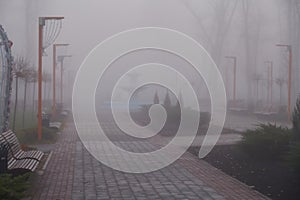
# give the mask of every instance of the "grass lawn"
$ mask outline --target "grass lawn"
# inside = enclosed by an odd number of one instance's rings
[[[32,112],[31,108],[27,110],[24,114],[24,127],[23,124],[23,110],[18,108],[17,112],[15,126],[15,132],[21,144],[26,146],[26,145],[47,144],[51,144],[56,142],[58,137],[57,132],[62,130],[64,125],[63,124],[59,130],[57,130],[44,127],[43,126],[42,133],[42,140],[40,141],[38,140],[37,127],[37,119],[36,112]],[[10,118],[10,127],[12,130],[13,123],[13,112]],[[63,121],[62,119],[59,121]]]
[[[29,128],[21,129],[16,131],[16,134],[21,144],[26,145],[45,144],[51,144],[56,142],[58,137],[57,132],[57,130],[43,127],[42,132],[42,140],[40,141],[38,140],[37,127],[32,127],[34,128]]]
[[[16,117],[15,130],[23,129],[23,128],[28,128],[32,127],[37,126],[37,116],[36,112],[29,111],[29,110],[24,113],[24,127],[23,126],[23,118],[22,109],[18,109],[17,112]],[[13,113],[11,113],[10,120],[10,127],[12,130],[13,122]]]

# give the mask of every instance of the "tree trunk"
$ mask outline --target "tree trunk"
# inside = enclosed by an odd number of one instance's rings
[[[243,0],[245,1],[242,1],[242,5],[244,24],[244,30],[245,38],[244,42],[245,48],[245,62],[246,70],[245,68],[246,76],[247,91],[246,100],[247,106],[249,110],[251,110],[253,106],[253,101],[254,99],[252,93],[252,81],[251,76],[253,72],[254,67],[256,67],[257,57],[258,42],[260,34],[260,23],[259,18],[256,19],[254,25],[250,20],[251,15],[251,6],[255,5],[247,0]],[[257,8],[252,8],[252,10],[255,9]]]
[[[50,100],[51,86],[51,84],[48,84],[48,87],[47,92],[48,90],[47,95],[47,99]]]
[[[34,104],[35,100],[35,94],[36,82],[33,82],[33,92],[32,105],[32,118],[34,118],[35,106],[35,102]]]
[[[257,80],[256,85],[256,108],[257,110],[259,99],[259,80]]]
[[[46,99],[46,80],[44,83],[44,90],[43,88],[44,92],[44,102]]]
[[[24,91],[24,99],[23,106],[22,121],[22,126],[24,129],[25,125],[25,118],[26,104],[27,89],[27,80],[25,80]]]
[[[13,122],[13,128],[12,126],[13,133],[15,130],[16,117],[17,111],[16,113],[17,109],[18,97],[18,77],[16,77],[16,84],[15,88],[16,86],[15,90],[16,88],[15,99],[14,111]]]
[[[280,106],[282,106],[282,85],[280,85]]]

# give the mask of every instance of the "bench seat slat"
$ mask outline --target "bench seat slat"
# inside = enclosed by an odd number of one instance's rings
[[[38,161],[31,159],[24,159],[20,160],[15,160],[14,162],[10,163],[10,165],[8,167],[9,170],[16,169],[26,169],[31,171],[35,171],[35,170],[37,167],[39,163]]]
[[[21,159],[28,158],[35,159],[39,161],[41,160],[44,154],[43,152],[39,151],[26,151],[20,150],[14,155],[17,159]]]

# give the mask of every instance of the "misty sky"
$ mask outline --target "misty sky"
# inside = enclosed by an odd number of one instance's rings
[[[67,70],[71,73],[71,68],[75,72],[79,67],[86,55],[99,43],[108,37],[121,31],[133,28],[149,26],[165,27],[177,30],[187,34],[195,39],[212,53],[210,41],[205,36],[205,32],[213,37],[217,34],[218,27],[215,22],[216,12],[213,1],[205,0],[126,0],[29,0],[25,1],[15,0],[0,0],[0,22],[8,33],[10,39],[14,41],[13,51],[15,55],[23,55],[29,58],[36,66],[37,60],[37,22],[38,16],[64,16],[63,28],[56,42],[71,43],[71,47],[59,50],[58,54],[72,54],[72,58],[66,60]],[[288,21],[285,15],[287,11],[283,4],[283,0],[254,0],[250,8],[250,30],[259,33],[248,37],[251,42],[256,36],[256,63],[252,68],[252,73],[259,73],[266,78],[267,71],[264,61],[269,60],[274,61],[274,77],[287,76],[285,52],[275,47],[275,43],[289,43],[287,30]],[[243,99],[246,94],[244,83],[251,74],[247,73],[245,57],[245,35],[241,1],[238,1],[221,50],[221,54],[217,63],[224,78],[232,79],[232,62],[224,57],[228,55],[236,55],[238,59],[238,96]],[[44,70],[51,71],[52,53],[52,48],[47,48],[48,56],[44,57]],[[233,8],[233,0],[231,2],[229,10]],[[201,19],[203,27],[199,25],[199,19]],[[295,74],[300,71],[295,68]],[[279,92],[274,92],[277,97]]]

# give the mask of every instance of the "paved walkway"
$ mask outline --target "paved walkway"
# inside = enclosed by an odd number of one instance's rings
[[[181,158],[171,165],[158,171],[145,174],[132,174],[120,172],[107,167],[99,162],[88,153],[78,138],[75,129],[74,124],[69,122],[61,135],[59,141],[55,146],[47,166],[42,175],[37,178],[34,188],[34,195],[33,199],[38,199],[45,200],[49,199],[53,200],[72,199],[76,200],[87,199],[95,200],[96,199],[214,199],[218,200],[225,199],[268,199],[245,185],[221,172],[204,161],[200,160],[196,157],[189,153],[185,153]],[[139,151],[143,151],[143,147],[147,148],[152,148],[151,144],[129,140],[123,137],[112,137],[118,131],[113,128],[108,128],[112,125],[107,124],[109,133],[113,140],[126,149],[136,147]]]

